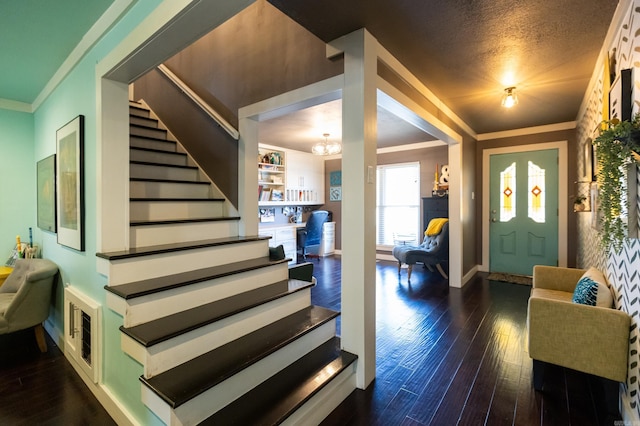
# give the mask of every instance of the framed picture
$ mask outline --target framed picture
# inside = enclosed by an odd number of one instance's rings
[[[330,201],[342,201],[341,186],[331,186],[329,191],[330,197]]]
[[[56,167],[57,198],[56,202],[57,212],[57,240],[59,244],[84,252],[84,218],[85,214],[84,201],[84,116],[80,115],[56,131],[56,146],[57,150]]]
[[[609,120],[616,118],[622,121],[631,120],[632,116],[632,101],[631,97],[632,93],[632,69],[625,69],[620,71],[620,73],[616,78],[612,84],[609,93]]]
[[[590,186],[590,191],[591,213],[591,227],[596,230],[601,230],[601,226],[602,222],[601,217],[602,214],[599,207],[598,187],[596,182],[592,182]]]
[[[55,177],[56,155],[54,154],[37,162],[37,226],[43,230],[56,233],[56,186]]]

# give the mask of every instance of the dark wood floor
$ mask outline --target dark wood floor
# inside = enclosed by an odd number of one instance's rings
[[[580,425],[613,424],[612,419],[606,419],[600,388],[595,378],[574,371],[553,367],[547,369],[545,393],[533,392],[531,385],[531,361],[524,349],[526,309],[530,289],[526,286],[489,281],[481,274],[461,289],[449,289],[447,282],[438,275],[419,268],[414,269],[411,286],[407,283],[405,269],[399,281],[395,262],[378,262],[377,270],[377,378],[365,391],[357,390],[325,420],[324,425]],[[39,354],[31,331],[0,336],[0,425],[107,425],[114,424],[49,337],[49,353]],[[340,257],[313,260],[318,284],[311,292],[314,304],[340,310]]]
[[[115,425],[115,423],[95,398],[55,344],[47,335],[48,352],[43,354],[39,352],[32,329],[0,336],[0,425],[48,425],[52,426],[101,425]]]
[[[407,283],[405,269],[399,280],[395,261],[377,263],[377,340],[377,358],[376,379],[365,391],[357,390],[324,421],[323,425],[581,425],[614,424],[614,418],[607,416],[600,382],[589,375],[550,365],[545,376],[544,393],[536,392],[531,387],[532,362],[525,350],[526,315],[530,286],[488,281],[485,274],[479,274],[462,289],[450,289],[446,280],[421,268],[414,268],[411,285]],[[315,264],[318,284],[311,293],[314,304],[340,309],[340,258],[324,258]]]

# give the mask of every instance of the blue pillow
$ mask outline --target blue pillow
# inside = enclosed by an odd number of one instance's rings
[[[574,291],[572,301],[576,303],[593,306],[596,306],[598,290],[598,283],[588,277],[582,277],[578,282]]]

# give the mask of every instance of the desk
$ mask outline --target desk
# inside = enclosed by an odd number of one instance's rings
[[[13,268],[12,267],[4,266],[0,266],[0,286],[2,286],[2,285],[6,279],[13,270]]]

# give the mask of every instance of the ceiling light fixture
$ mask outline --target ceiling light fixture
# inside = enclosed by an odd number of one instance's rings
[[[323,136],[326,139],[313,145],[312,150],[313,155],[332,155],[339,154],[342,148],[340,143],[336,142],[328,142],[329,133],[324,133]]]
[[[509,87],[504,89],[504,94],[502,100],[502,106],[506,108],[510,108],[517,104],[518,100],[515,87]]]

